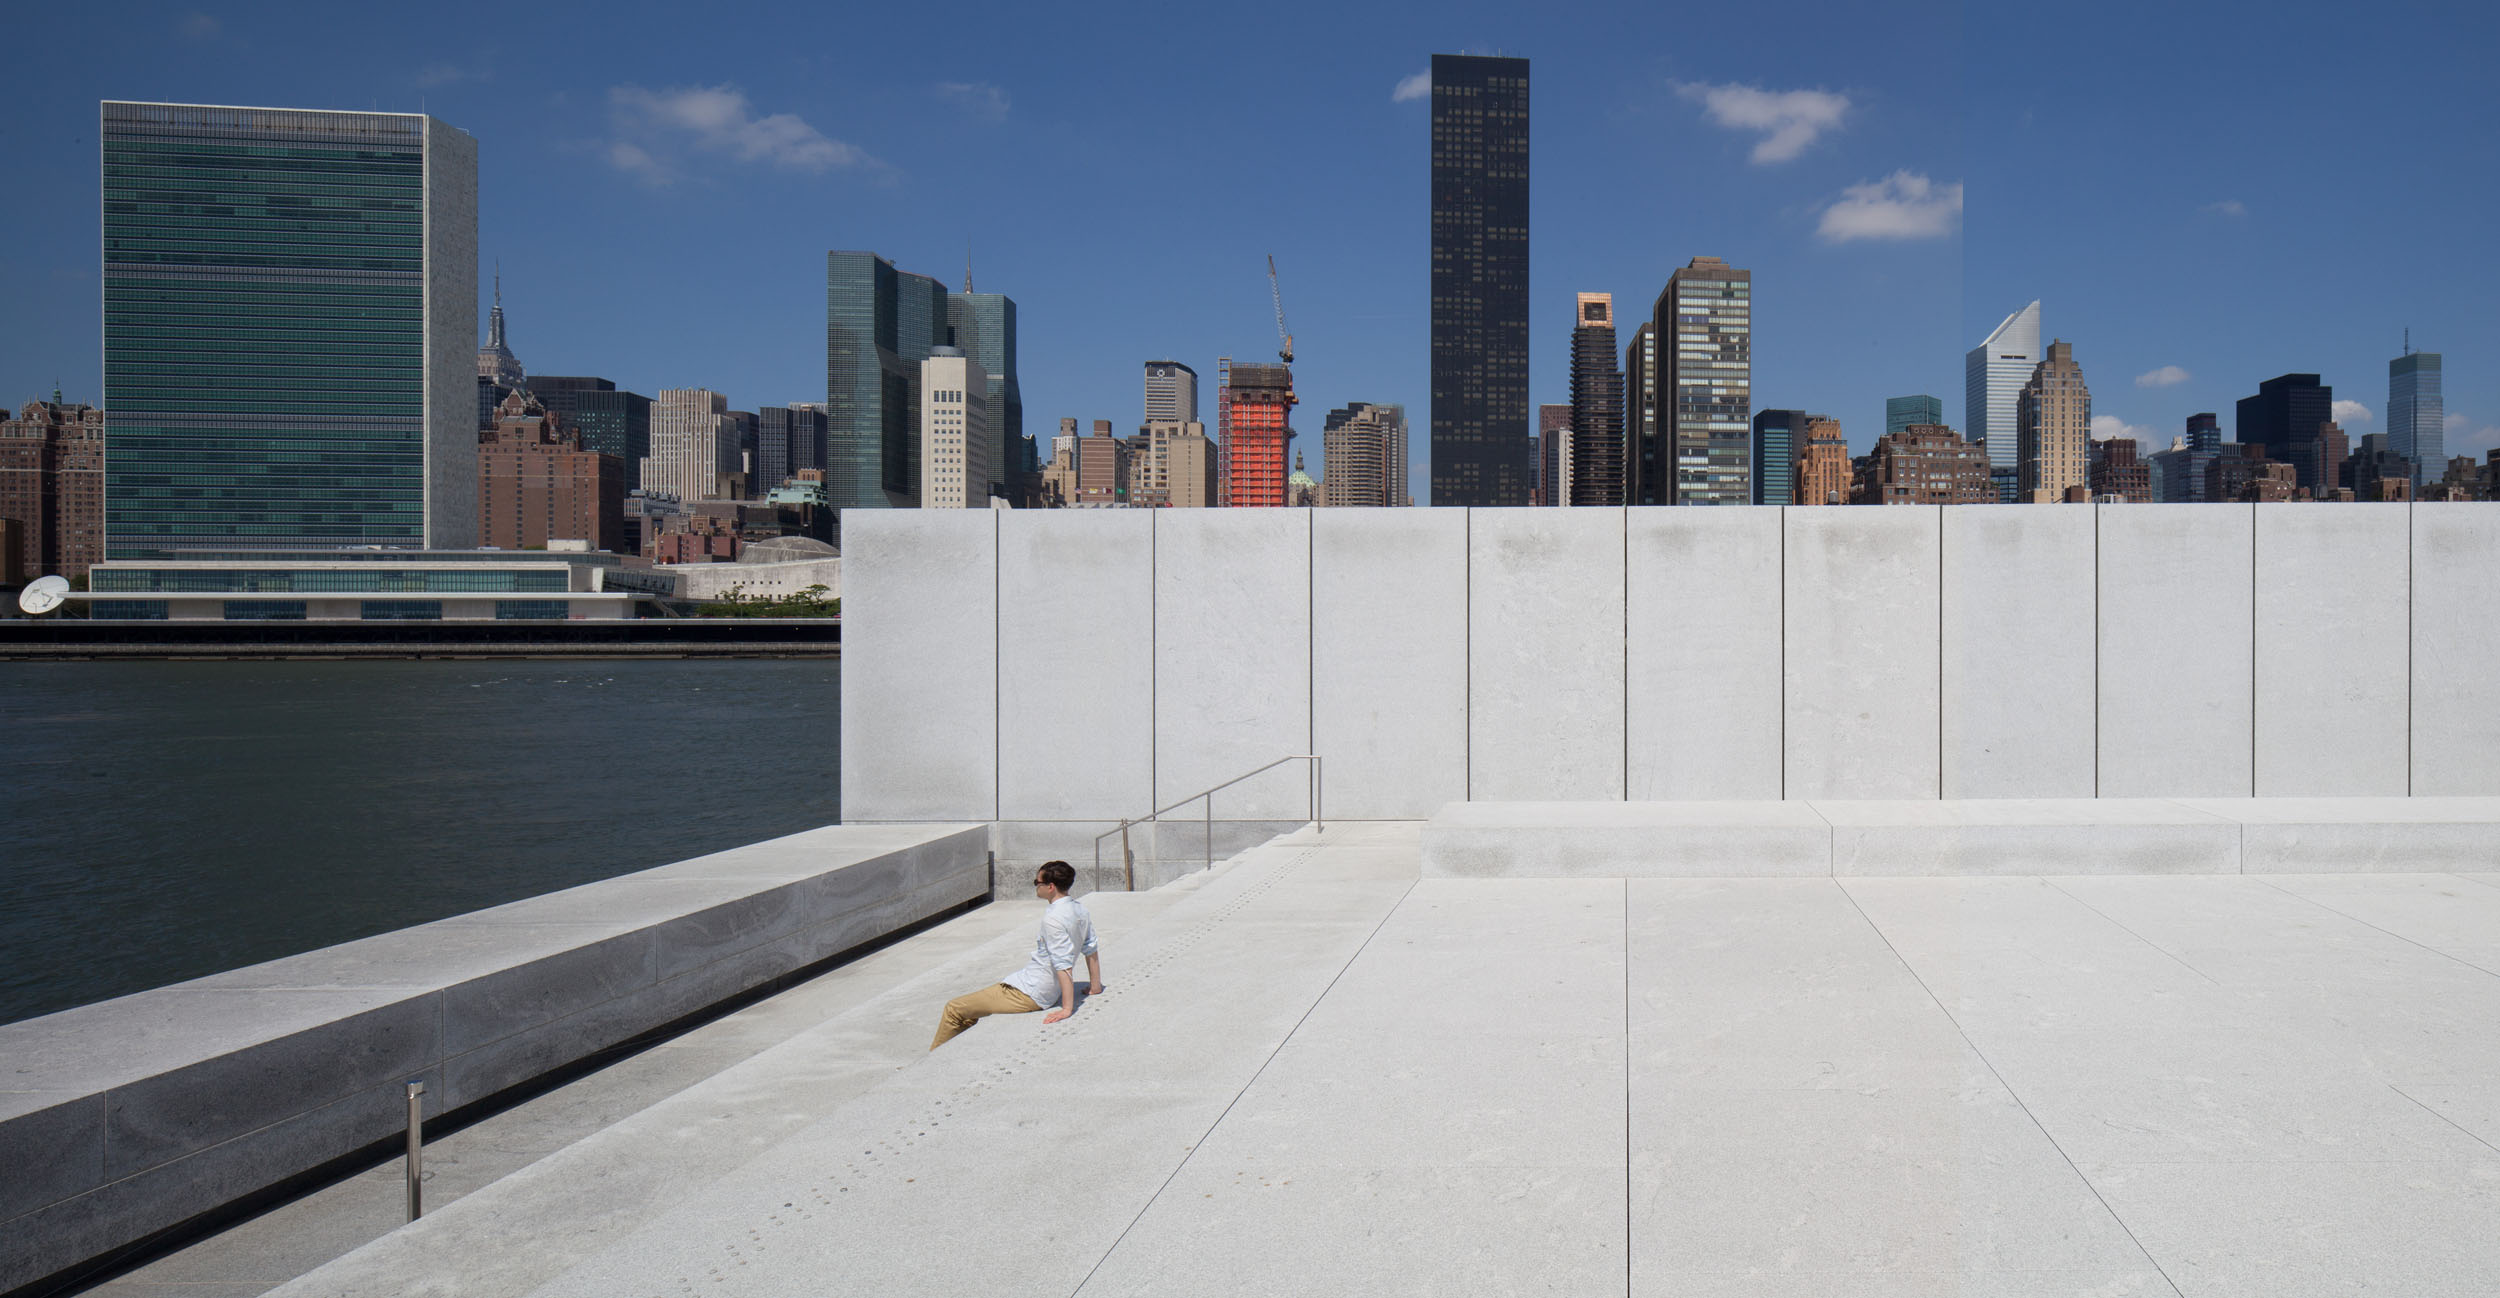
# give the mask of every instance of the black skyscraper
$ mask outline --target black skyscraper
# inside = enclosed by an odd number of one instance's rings
[[[1625,453],[1623,433],[1623,377],[1615,368],[1615,336],[1609,294],[1580,294],[1577,303],[1577,320],[1573,333],[1571,370],[1572,506],[1619,506],[1625,503]]]
[[[2339,468],[2322,463],[2319,427],[2332,419],[2332,388],[2321,384],[2316,373],[2293,373],[2262,382],[2257,395],[2237,401],[2237,437],[2240,444],[2263,444],[2271,458],[2295,465],[2297,486],[2333,489]]]
[[[1529,76],[1527,59],[1436,55],[1432,56],[1431,319],[1432,395],[1430,441],[1431,505],[1525,505],[1530,499],[1528,364]]]

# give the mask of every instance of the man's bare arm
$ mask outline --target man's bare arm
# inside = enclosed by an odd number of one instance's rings
[[[1088,952],[1085,957],[1089,975],[1089,995],[1100,995],[1105,988],[1100,970],[1098,953]]]
[[[1044,1017],[1045,1024],[1057,1023],[1069,1017],[1073,1012],[1075,997],[1071,970],[1064,968],[1055,970],[1059,985],[1059,1004]]]

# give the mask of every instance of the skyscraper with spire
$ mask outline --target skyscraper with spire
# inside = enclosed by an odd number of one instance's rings
[[[496,427],[498,409],[505,397],[526,387],[526,372],[506,343],[504,312],[500,300],[500,268],[495,273],[487,344],[479,349],[477,358],[479,427],[483,430]]]
[[[1981,344],[1966,353],[1965,421],[1967,437],[1986,449],[1998,501],[2009,502],[2016,498],[2019,456],[2017,425],[2020,397],[2040,360],[2040,301],[2035,300],[2007,317]]]

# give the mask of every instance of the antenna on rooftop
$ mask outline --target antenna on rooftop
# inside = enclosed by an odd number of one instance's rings
[[[964,286],[964,293],[968,295],[974,293],[972,270],[971,243],[967,240],[966,260]]]

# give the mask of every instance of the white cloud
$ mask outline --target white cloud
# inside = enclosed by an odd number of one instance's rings
[[[2500,426],[2476,426],[2472,420],[2460,413],[2447,413],[2443,420],[2443,444],[2445,453],[2451,457],[2463,455],[2483,460],[2493,449],[2500,449]]]
[[[1953,233],[1963,206],[1963,184],[1937,184],[1925,175],[1902,170],[1881,180],[1848,186],[1842,198],[1823,211],[1817,233],[1826,241],[1836,243],[1862,239],[1904,240],[1937,237]]]
[[[981,121],[994,123],[1004,121],[1010,113],[1010,100],[1003,88],[987,83],[941,82],[934,87],[939,96],[953,104],[968,116]]]
[[[708,154],[789,171],[821,173],[832,169],[879,166],[877,160],[853,145],[831,138],[794,114],[755,115],[745,94],[730,84],[711,87],[679,87],[654,92],[634,85],[617,86],[610,91],[611,115],[620,137],[609,148],[610,163],[653,183],[670,183],[683,172],[678,160],[684,152]]]
[[[2235,199],[2226,199],[2203,205],[2199,210],[2206,213],[2235,218],[2243,217],[2248,213],[2245,204]]]
[[[1740,84],[1678,83],[1677,94],[1703,104],[1708,119],[1725,128],[1762,134],[1752,153],[1751,161],[1757,165],[1784,162],[1798,157],[1822,132],[1839,129],[1851,105],[1845,94],[1818,90],[1770,91]]]
[[[2371,421],[2373,417],[2368,407],[2358,401],[2346,400],[2337,400],[2332,403],[2331,418],[2338,423],[2348,427],[2354,423]]]
[[[2135,386],[2147,388],[2165,388],[2185,383],[2192,377],[2188,371],[2178,365],[2165,365],[2135,377]]]
[[[1404,78],[1397,82],[1392,95],[1392,101],[1400,103],[1429,98],[1432,88],[1429,68]]]
[[[2141,448],[2150,449],[2155,446],[2155,431],[2148,427],[2129,424],[2117,415],[2096,415],[2091,421],[2090,435],[2093,440],[2102,441],[2118,438],[2133,438]]]
[[[222,34],[222,25],[218,19],[207,14],[195,12],[185,17],[177,26],[181,34],[194,41],[207,41],[215,39]]]

